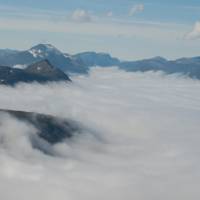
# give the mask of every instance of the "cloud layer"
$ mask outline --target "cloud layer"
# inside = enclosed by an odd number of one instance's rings
[[[58,199],[62,200],[67,199],[81,200],[100,199],[113,199],[117,200],[126,199],[150,200],[167,199],[185,200],[189,198],[197,200],[200,196],[199,189],[199,139],[200,95],[199,90],[200,82],[182,77],[178,74],[166,75],[160,72],[130,73],[119,70],[115,67],[103,68],[96,67],[91,69],[89,76],[71,76],[73,83],[51,83],[43,85],[39,84],[18,84],[15,88],[0,86],[0,108],[38,112],[72,119],[81,123],[85,128],[82,134],[77,134],[72,138],[51,147],[56,156],[49,156],[31,147],[30,137],[38,131],[28,123],[19,121],[4,113],[0,113],[0,185],[0,198],[6,200],[15,199],[26,200],[43,199],[53,200]]]

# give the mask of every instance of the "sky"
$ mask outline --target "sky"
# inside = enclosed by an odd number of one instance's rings
[[[190,199],[199,200],[200,168],[200,138],[199,131],[200,105],[199,80],[191,79],[179,74],[167,75],[161,72],[138,72],[132,73],[120,70],[116,67],[105,68],[95,67],[90,70],[89,75],[70,76],[72,82],[53,82],[44,84],[34,83],[30,84],[20,83],[14,87],[6,86],[0,86],[0,104],[2,109],[8,109],[43,113],[70,119],[75,121],[83,127],[81,133],[75,134],[72,138],[48,147],[54,156],[46,154],[32,146],[31,139],[32,134],[37,135],[37,129],[25,121],[20,121],[0,111],[0,199],[7,200],[33,200],[37,199],[50,200],[64,200],[68,199],[73,200],[119,200],[123,199],[130,200],[136,199],[141,200],[186,200]]]
[[[173,60],[183,57],[192,57],[200,55],[200,2],[196,0],[159,1],[157,0],[144,1],[116,0],[72,0],[59,0],[55,1],[49,0],[38,1],[10,0],[1,0],[0,7],[0,49],[7,48],[21,50],[26,50],[40,43],[46,43],[51,44],[64,53],[74,54],[87,51],[104,52],[109,53],[112,57],[116,57],[121,60],[136,60],[161,56],[169,60]]]

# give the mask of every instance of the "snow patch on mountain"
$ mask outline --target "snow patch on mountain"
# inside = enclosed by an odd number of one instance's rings
[[[34,57],[35,57],[36,59],[37,55],[34,51],[35,50],[29,50],[29,54],[30,52],[33,56]]]
[[[63,54],[63,56],[67,58],[72,58],[70,59],[74,58],[70,55],[68,54]]]
[[[62,53],[53,46],[48,44],[45,44],[46,48],[46,52],[54,51],[56,53],[60,54]]]

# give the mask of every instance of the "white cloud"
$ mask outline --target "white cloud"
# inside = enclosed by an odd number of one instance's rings
[[[29,124],[16,120],[5,114],[0,114],[0,199],[32,200],[39,199],[47,200],[64,199],[83,200],[100,200],[105,199],[116,200],[127,199],[148,200],[159,199],[166,200],[174,198],[178,200],[199,199],[200,194],[199,189],[200,180],[196,177],[200,172],[199,164],[200,138],[199,134],[200,102],[199,82],[188,79],[176,74],[170,75],[165,75],[161,72],[133,73],[118,70],[116,67],[106,68],[95,67],[91,69],[90,74],[85,76],[81,75],[71,77],[73,83],[51,83],[42,85],[37,83],[31,84],[18,84],[15,88],[0,85],[0,102],[1,108],[39,112],[72,119],[81,122],[85,127],[84,132],[52,147],[58,156],[49,156],[33,148],[30,143],[29,135],[38,132]]]
[[[135,13],[139,13],[140,12],[144,9],[144,5],[134,5],[124,17],[126,18],[131,16]]]
[[[65,16],[68,18],[73,20],[77,22],[90,22],[91,20],[90,15],[89,17],[89,13],[88,15],[84,10],[78,9],[76,10],[72,14]]]
[[[113,15],[113,12],[108,12],[110,13],[106,13],[108,14],[105,16],[110,17]]]
[[[198,20],[196,23],[193,31],[185,35],[185,39],[195,39],[200,38],[200,23]]]
[[[16,64],[18,65],[14,65],[13,68],[25,69],[27,66],[28,65],[24,65]]]

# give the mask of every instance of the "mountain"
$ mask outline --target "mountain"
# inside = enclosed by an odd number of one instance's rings
[[[43,59],[48,59],[52,65],[56,68],[58,68],[65,72],[79,73],[83,74],[87,74],[88,72],[88,68],[79,57],[70,55],[65,53],[61,53],[61,52],[51,45],[47,44],[40,44],[26,51],[22,51],[14,54],[1,54],[0,57],[0,65],[3,66],[7,66],[12,67],[16,65],[24,65],[28,66],[37,62]]]
[[[127,70],[133,67],[139,63],[140,61],[141,60],[137,61],[124,61],[119,64],[119,69],[126,70]]]
[[[134,72],[137,71],[141,71],[143,72],[152,70],[156,71],[158,70],[162,70],[164,69],[165,61],[160,61],[152,59],[145,59],[147,60],[142,60],[137,64],[131,68],[126,71],[130,71]]]
[[[168,61],[164,58],[159,56],[157,56],[151,59],[161,61]]]
[[[43,139],[47,142],[51,144],[54,144],[62,141],[67,138],[70,138],[75,132],[79,132],[79,134],[81,130],[77,124],[77,123],[71,120],[52,116],[51,115],[47,115],[29,112],[20,111],[6,110],[0,109],[0,113],[7,113],[11,115],[12,117],[16,118],[21,121],[26,122],[34,126],[38,131],[38,136]],[[31,139],[30,137],[31,142],[34,147],[43,151],[46,151],[45,147],[46,145],[37,139],[36,135],[31,135]],[[0,122],[0,127],[1,125],[1,120]]]
[[[53,68],[53,67],[47,59],[46,59],[39,61],[23,70],[21,69],[13,68],[4,66],[0,66],[0,84],[13,85],[19,82],[25,82],[27,83],[35,81],[42,83],[49,81],[71,81],[67,75],[64,72],[57,68]]]
[[[141,61],[124,61],[120,62],[120,60],[116,58],[111,57],[109,54],[105,53],[86,52],[85,52],[81,53],[79,53],[74,56],[79,56],[87,66],[91,67],[96,66],[104,67],[117,66],[121,69],[126,70],[134,66],[140,62]]]
[[[119,69],[129,70],[130,69],[137,65],[142,61],[140,60],[136,61],[124,61],[119,64]],[[155,57],[151,59],[148,60],[163,61],[167,61],[165,58],[158,56],[156,57]]]
[[[105,53],[86,52],[85,52],[81,53],[79,53],[74,56],[79,56],[83,61],[84,63],[90,67],[95,66],[105,67],[114,66],[118,66],[119,68],[120,69],[127,70],[135,66],[140,63],[140,60],[136,61],[121,61],[120,63],[120,60],[116,58],[112,58],[109,54]],[[161,61],[167,61],[166,59],[159,56],[152,58],[152,60]]]
[[[193,57],[191,58],[181,58],[176,60],[177,62],[187,64],[200,64],[200,57]]]
[[[76,56],[80,57],[85,64],[90,67],[95,66],[107,67],[112,66],[119,66],[120,62],[117,58],[112,58],[109,54],[105,53],[86,52],[82,52],[84,53],[79,53],[74,56]]]
[[[0,49],[0,54],[12,54],[20,52],[17,50],[4,49]]]
[[[190,61],[186,61],[185,57],[184,59],[180,59],[173,61],[166,61],[151,59],[143,60],[133,67],[127,70],[127,71],[132,72],[140,71],[143,72],[152,70],[155,71],[161,70],[167,73],[167,74],[178,73],[186,74],[190,77],[192,78],[196,78],[200,79],[200,63],[196,58],[192,58],[188,59]],[[195,62],[192,61],[195,60]]]

